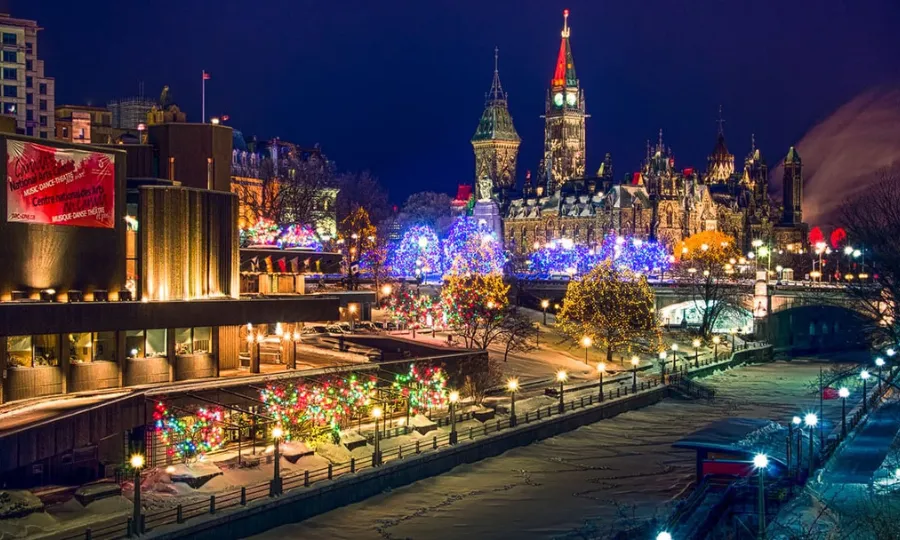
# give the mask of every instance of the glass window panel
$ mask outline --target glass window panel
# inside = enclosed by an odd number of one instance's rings
[[[167,356],[166,345],[166,340],[167,334],[166,329],[152,329],[146,331],[146,357],[163,357]]]
[[[126,332],[125,341],[126,357],[131,359],[136,358],[144,358],[145,338],[145,332],[142,330],[130,330]]]
[[[93,334],[93,343],[92,348],[94,361],[116,361],[116,334],[113,330],[108,332],[97,332]]]
[[[75,333],[68,335],[68,353],[70,363],[87,363],[92,361],[92,344],[91,333]]]
[[[34,366],[58,366],[59,362],[58,353],[58,336],[55,334],[49,334],[47,335],[39,335],[33,336],[34,353]]]
[[[180,328],[175,330],[175,347],[177,355],[185,355],[193,353],[193,345],[191,337],[191,328]]]
[[[6,339],[7,345],[7,362],[9,367],[32,367],[32,340],[31,336],[11,336]]]
[[[211,336],[212,334],[211,327],[197,327],[193,329],[193,353],[207,353],[211,352]]]

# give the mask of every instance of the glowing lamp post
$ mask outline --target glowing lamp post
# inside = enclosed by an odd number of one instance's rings
[[[659,532],[655,539],[657,540],[673,540],[672,536],[669,532],[665,531]]]
[[[719,337],[718,335],[713,337],[714,349],[714,361],[717,362],[718,360],[718,347],[721,341],[720,335]]]
[[[839,396],[842,400],[842,413],[841,417],[842,423],[842,438],[846,438],[846,400],[849,395],[849,390],[845,387],[839,388]]]
[[[599,376],[599,401],[602,402],[604,398],[603,393],[603,380],[604,374],[606,370],[606,365],[603,361],[597,364],[597,369]]]
[[[280,495],[282,492],[282,479],[280,475],[280,443],[284,435],[283,430],[280,425],[275,425],[272,430],[272,436],[274,440],[274,471],[271,491],[273,495]]]
[[[672,353],[673,357],[673,367],[672,371],[673,375],[677,373],[677,353],[679,349],[679,347],[677,343],[673,343],[671,346]]]
[[[792,420],[792,425],[796,427],[797,431],[797,447],[796,457],[797,463],[797,475],[799,478],[800,470],[802,463],[802,442],[803,434],[801,425],[803,420],[798,416],[794,416]]]
[[[451,445],[455,445],[458,440],[458,434],[456,430],[456,416],[455,412],[457,404],[459,400],[459,395],[458,391],[451,391],[449,394],[449,403],[451,427],[449,441]]]
[[[695,368],[699,368],[699,348],[701,344],[700,340],[695,338],[692,342],[692,346],[694,350],[695,356]]]
[[[375,426],[374,449],[372,462],[374,467],[381,464],[380,438],[379,421],[383,413],[382,408],[377,406],[372,409],[372,415],[375,420]]]
[[[812,477],[814,470],[814,439],[813,435],[815,430],[814,428],[818,423],[819,419],[815,413],[807,413],[804,418],[804,423],[808,429],[809,447],[809,454],[808,461],[809,465],[808,474],[808,478]]]
[[[633,377],[632,392],[636,392],[637,388],[637,383],[636,378],[637,372],[637,368],[640,362],[639,356],[632,356],[631,361],[633,373]]]
[[[735,328],[731,328],[729,332],[730,332],[732,339],[732,351],[736,350],[735,349],[735,337],[739,329]]]
[[[515,427],[517,423],[517,420],[515,408],[516,393],[519,388],[519,383],[517,379],[511,379],[507,381],[507,389],[510,393],[511,397],[510,416],[510,427]]]
[[[758,508],[759,512],[758,539],[765,539],[766,525],[765,492],[764,485],[764,475],[769,463],[768,457],[764,454],[757,454],[753,460],[754,467],[759,471],[758,479],[759,483],[759,491]]]
[[[896,353],[896,351],[892,348],[888,348],[886,351],[887,356],[889,357],[893,357]]]
[[[592,340],[589,336],[585,336],[581,338],[581,343],[585,350],[585,362],[587,365],[588,361],[588,351],[589,349],[592,345]]]
[[[867,399],[867,382],[870,377],[870,373],[866,370],[864,370],[859,374],[863,382],[863,396],[862,394],[863,402],[863,412],[866,413],[868,408]]]
[[[549,300],[545,299],[541,301],[541,305],[543,313],[543,323],[545,327],[547,324],[547,310],[550,304]]]
[[[145,464],[144,456],[140,454],[133,454],[130,459],[130,464],[133,469],[134,475],[133,514],[132,521],[133,532],[138,533],[141,529],[141,470]]]
[[[564,413],[564,384],[568,377],[566,370],[559,370],[556,374],[556,379],[559,383],[559,400],[558,409],[559,413]]]
[[[665,382],[666,373],[665,369],[666,365],[667,354],[666,351],[661,351],[658,356],[659,360],[661,381]]]
[[[878,374],[879,378],[878,385],[878,390],[879,394],[882,392],[883,368],[885,364],[885,360],[881,357],[875,358],[875,363],[878,368]]]

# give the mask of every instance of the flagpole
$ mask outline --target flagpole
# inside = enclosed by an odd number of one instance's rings
[[[202,113],[201,123],[206,123],[205,106],[205,89],[206,73],[203,69],[201,78],[202,80],[202,110],[201,115]]]

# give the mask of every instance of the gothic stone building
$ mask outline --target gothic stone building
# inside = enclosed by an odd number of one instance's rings
[[[523,254],[554,240],[567,238],[584,245],[596,245],[609,233],[659,240],[670,245],[703,230],[719,230],[735,237],[740,247],[747,251],[754,238],[794,250],[805,249],[806,226],[802,221],[802,163],[792,147],[784,161],[784,208],[778,208],[768,197],[768,168],[754,141],[739,173],[735,166],[735,158],[727,149],[720,116],[718,137],[705,172],[676,168],[672,150],[664,145],[661,130],[656,147],[647,146],[647,154],[640,171],[615,179],[609,153],[594,176],[586,176],[585,97],[575,71],[566,9],[559,53],[546,101],[544,156],[535,182],[528,173],[521,191],[515,188],[515,160],[520,140],[512,122],[495,64],[494,79],[479,126],[472,140],[476,161],[476,186],[487,175],[493,182],[493,196],[503,212],[504,239],[508,250]]]

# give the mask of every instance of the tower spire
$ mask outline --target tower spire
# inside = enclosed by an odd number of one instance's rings
[[[563,10],[564,20],[564,25],[561,34],[562,38],[552,82],[553,87],[560,87],[564,86],[575,87],[578,83],[575,71],[573,58],[569,42],[569,38],[571,34],[571,29],[568,24],[569,9]]]
[[[723,136],[724,134],[724,123],[725,121],[723,117],[723,108],[720,103],[718,111],[718,117],[717,121],[718,127],[718,135]]]
[[[755,134],[751,134],[751,154],[754,154],[756,150],[755,139]]]
[[[503,91],[499,76],[499,47],[495,46],[494,57],[494,73],[491,88],[488,95],[488,103],[504,101],[506,100],[506,95]]]
[[[662,153],[664,149],[663,142],[663,130],[664,129],[660,128],[659,133],[658,147],[657,148],[658,152]]]

